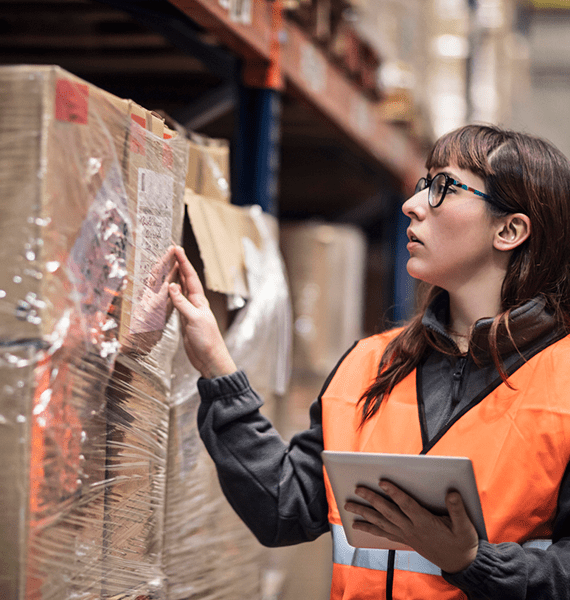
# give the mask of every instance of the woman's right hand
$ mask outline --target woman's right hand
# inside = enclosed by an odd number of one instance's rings
[[[182,322],[182,333],[185,350],[192,365],[206,378],[213,378],[234,373],[237,369],[235,364],[229,353],[209,304],[198,276],[181,247],[177,246],[174,251],[178,267],[180,284],[174,283],[169,284],[169,292],[173,305],[179,312]]]

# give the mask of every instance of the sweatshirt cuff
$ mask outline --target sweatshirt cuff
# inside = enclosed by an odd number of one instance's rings
[[[497,546],[490,543],[484,540],[480,540],[476,558],[467,568],[460,572],[451,574],[443,572],[443,578],[448,582],[464,591],[475,589],[484,589],[489,585],[489,581],[496,577],[501,568],[497,563]]]
[[[200,378],[197,383],[199,392],[202,402],[211,402],[229,397],[234,397],[242,395],[251,389],[249,381],[244,371],[237,371],[229,375],[218,377],[212,379]]]

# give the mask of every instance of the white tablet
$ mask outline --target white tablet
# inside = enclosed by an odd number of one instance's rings
[[[395,484],[425,507],[438,514],[446,514],[445,495],[450,490],[456,490],[461,494],[468,513],[481,539],[487,539],[486,531],[471,460],[463,457],[451,457],[353,452],[338,452],[324,450],[321,455],[333,490],[348,543],[354,547],[410,550],[407,546],[352,528],[352,522],[360,517],[343,509],[346,500],[367,504],[363,499],[355,495],[355,487],[362,485],[382,494],[379,485],[380,479],[385,479]]]

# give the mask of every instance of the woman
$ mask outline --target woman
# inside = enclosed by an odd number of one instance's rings
[[[311,408],[311,427],[285,444],[257,408],[262,404],[228,354],[195,274],[180,248],[177,252],[182,287],[171,285],[171,298],[183,317],[184,344],[190,360],[204,377],[198,382],[202,400],[198,416],[201,436],[216,463],[222,487],[232,506],[263,544],[274,546],[310,541],[331,528],[334,543],[332,599],[396,598],[409,600],[439,598],[570,598],[570,370],[570,164],[553,146],[536,138],[492,127],[471,125],[447,134],[437,142],[427,160],[428,173],[402,208],[410,219],[408,272],[429,285],[424,306],[406,326],[360,341],[343,356]],[[361,519],[355,526],[409,545],[415,552],[356,551],[345,543],[336,504],[322,471],[321,449],[470,456],[476,474],[489,540],[479,540],[457,493],[447,495],[448,517],[439,517],[426,510],[390,482],[380,482],[393,503],[366,489],[356,490],[373,508],[351,502],[346,506]]]

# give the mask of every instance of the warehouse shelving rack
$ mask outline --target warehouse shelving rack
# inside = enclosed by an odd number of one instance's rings
[[[365,229],[372,242],[386,244],[384,255],[398,265],[396,237],[398,205],[424,171],[421,146],[405,126],[387,121],[381,100],[373,99],[297,22],[284,16],[280,0],[98,0],[0,0],[0,63],[55,63],[121,97],[130,97],[150,109],[162,108],[182,125],[211,136],[232,139],[232,203],[241,204],[257,203],[280,218],[319,218],[353,223]]]

